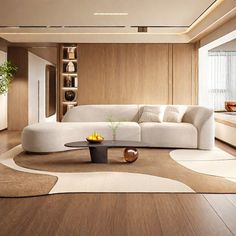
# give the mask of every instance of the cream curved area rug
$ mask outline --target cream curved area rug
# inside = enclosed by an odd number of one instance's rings
[[[34,196],[46,194],[64,193],[95,192],[149,192],[188,193],[236,193],[236,158],[217,148],[211,151],[172,149],[159,149],[155,148],[151,149],[145,148],[139,150],[139,156],[138,160],[130,164],[123,161],[123,149],[109,149],[108,156],[109,164],[96,164],[90,162],[90,155],[88,150],[74,150],[63,152],[46,154],[42,155],[38,154],[27,153],[23,151],[21,145],[19,145],[0,156],[0,196],[8,196],[12,197],[21,196]]]
[[[45,156],[43,155],[35,155],[23,153],[22,147],[19,145],[0,156],[0,163],[5,166],[16,171],[17,173],[19,172],[44,176],[49,176],[56,177],[57,181],[52,188],[48,190],[48,194],[75,192],[195,192],[190,187],[176,180],[156,176],[147,174],[138,173],[101,171],[77,173],[64,171],[67,173],[32,169],[28,166],[27,168],[19,165],[14,160],[14,158],[20,156],[19,159],[25,157],[29,162],[30,157],[34,159],[37,158],[37,161],[43,160]],[[27,194],[30,196],[35,195],[27,192],[16,195],[19,196],[27,196]],[[1,187],[0,189],[0,195],[6,196],[7,194],[1,193]],[[25,188],[24,183],[22,183],[20,188]],[[56,156],[65,155],[65,152],[60,154]],[[48,154],[52,157],[57,154]],[[14,196],[14,190],[13,193],[9,196]],[[99,167],[100,163],[95,165]],[[70,152],[66,152],[67,156]],[[10,183],[8,188],[11,188]],[[70,154],[76,153],[74,151]],[[59,158],[58,162],[60,162]],[[2,184],[1,180],[0,184]]]
[[[175,150],[170,152],[170,154],[171,158],[184,167],[199,173],[215,176],[217,176],[225,178],[233,182],[236,182],[236,158],[233,156],[229,154],[218,148],[214,148],[214,149],[210,151],[196,150]]]

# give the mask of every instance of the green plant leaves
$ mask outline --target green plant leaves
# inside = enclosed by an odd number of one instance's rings
[[[8,91],[10,84],[13,79],[13,77],[15,74],[17,70],[17,67],[10,62],[11,61],[7,61],[0,65],[0,95],[2,94],[6,94]]]

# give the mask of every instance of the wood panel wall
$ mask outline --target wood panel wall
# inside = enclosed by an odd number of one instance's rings
[[[195,72],[196,60],[194,60],[194,54],[195,48],[193,44],[176,44],[174,45],[173,46],[173,104],[194,104],[195,102]]]
[[[78,50],[79,60],[79,88],[78,103],[81,104],[146,104],[195,104],[197,100],[196,95],[196,67],[197,59],[196,48],[194,44],[79,44]]]
[[[11,84],[10,89],[8,95],[8,130],[21,130],[28,125],[28,53],[27,49],[22,48],[18,47],[8,47],[8,60],[17,66],[18,69],[13,81]]]

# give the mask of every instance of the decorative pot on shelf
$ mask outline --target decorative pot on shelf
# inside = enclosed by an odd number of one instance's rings
[[[76,97],[76,93],[74,91],[70,90],[69,90],[65,92],[65,99],[66,101],[70,101],[70,102],[74,101],[74,100]]]
[[[225,109],[229,112],[236,112],[236,102],[228,101],[226,101],[225,104]]]

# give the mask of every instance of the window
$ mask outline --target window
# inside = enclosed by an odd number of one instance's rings
[[[225,110],[224,105],[225,101],[236,101],[236,52],[208,52],[208,65],[209,67],[207,83],[208,93],[208,100],[210,107],[214,108],[215,111],[221,111]]]

